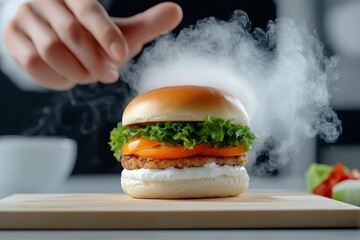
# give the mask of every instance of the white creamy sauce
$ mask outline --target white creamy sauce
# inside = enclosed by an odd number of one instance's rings
[[[126,178],[135,179],[144,181],[148,180],[155,181],[167,181],[186,180],[193,179],[212,178],[217,177],[222,175],[231,176],[242,176],[247,174],[246,168],[239,166],[219,166],[213,162],[207,164],[202,167],[194,167],[181,169],[173,168],[168,168],[163,170],[159,169],[144,169],[130,170],[124,169],[122,172],[122,176]]]

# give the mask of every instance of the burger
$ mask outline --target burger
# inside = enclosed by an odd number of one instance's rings
[[[116,159],[121,162],[124,169],[121,175],[121,185],[124,192],[135,198],[199,198],[236,196],[248,189],[249,177],[244,167],[248,161],[246,152],[250,149],[256,135],[252,133],[248,125],[249,118],[244,106],[239,99],[224,91],[210,87],[198,86],[175,86],[156,89],[138,96],[129,103],[123,113],[122,121],[111,131],[109,143]]]

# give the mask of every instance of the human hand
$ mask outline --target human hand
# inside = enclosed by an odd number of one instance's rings
[[[154,39],[159,35],[176,27],[182,18],[182,12],[180,7],[173,3],[161,3],[149,9],[144,12],[128,18],[111,18],[96,0],[33,0],[20,6],[14,18],[9,22],[4,31],[4,40],[10,54],[23,70],[29,74],[36,82],[45,87],[56,90],[66,90],[78,84],[89,84],[99,81],[103,83],[112,83],[119,79],[118,68],[128,60],[139,52],[144,44]]]

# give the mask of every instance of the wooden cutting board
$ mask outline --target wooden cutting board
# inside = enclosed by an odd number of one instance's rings
[[[195,199],[181,200],[153,200],[135,199],[122,194],[67,194],[13,195],[0,201],[0,229],[202,229],[225,228],[360,228],[360,208],[323,197],[308,194],[294,193],[273,193],[259,194],[249,193],[238,197],[228,198]]]

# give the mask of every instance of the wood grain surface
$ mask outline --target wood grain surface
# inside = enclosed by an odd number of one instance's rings
[[[248,193],[238,197],[226,198],[193,199],[173,200],[135,199],[123,194],[21,194],[11,196],[0,201],[0,229],[203,229],[236,228],[360,228],[360,208],[333,200],[311,194],[291,193]]]

